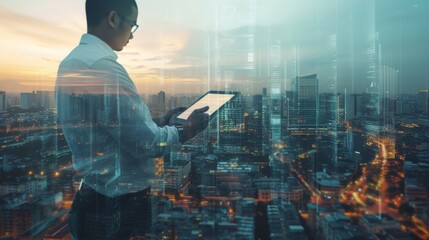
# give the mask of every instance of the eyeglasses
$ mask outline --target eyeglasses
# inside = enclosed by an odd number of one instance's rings
[[[131,26],[131,32],[132,34],[135,33],[136,30],[138,29],[139,25],[132,21],[124,17],[119,15],[121,19],[125,21],[125,22]]]

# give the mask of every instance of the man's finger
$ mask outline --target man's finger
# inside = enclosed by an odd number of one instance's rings
[[[195,109],[194,112],[198,113],[202,113],[206,112],[209,108],[209,106],[205,106],[205,107],[199,109]]]
[[[182,112],[186,110],[186,107],[179,107],[177,108],[176,108],[169,110],[169,113],[174,114],[178,112]]]
[[[186,110],[188,108],[184,107],[177,107],[179,108],[175,108],[174,111],[177,112],[182,112]]]

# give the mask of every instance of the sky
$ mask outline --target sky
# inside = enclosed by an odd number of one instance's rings
[[[377,55],[372,57],[378,62],[377,74],[380,91],[412,93],[420,89],[427,89],[429,80],[429,14],[429,6],[426,0],[376,0],[339,0],[183,0],[138,0],[140,27],[128,45],[119,55],[118,61],[124,65],[141,93],[155,93],[162,90],[172,94],[201,93],[213,88],[246,88],[250,92],[260,92],[262,87],[270,87],[271,39],[282,39],[282,91],[291,90],[292,77],[288,69],[293,61],[292,52],[299,48],[299,63],[295,68],[296,75],[301,76],[318,73],[321,89],[328,91],[335,84],[335,91],[363,92],[370,84],[364,76],[368,62],[361,60],[367,56],[368,30],[373,25],[377,34]],[[8,92],[28,92],[34,90],[53,90],[58,66],[61,60],[77,45],[82,34],[86,32],[84,0],[0,0],[0,90]],[[217,46],[217,41],[222,34],[238,33],[250,25],[254,30],[255,42],[262,42],[261,46],[255,43],[254,54],[262,66],[255,68],[255,77],[249,80],[235,72],[232,84],[220,74],[216,76],[216,69],[225,62],[216,62],[215,55],[225,50]],[[336,52],[329,52],[328,40],[336,37]],[[334,58],[337,71],[334,80],[329,72]],[[232,57],[225,61],[232,66],[242,60]],[[254,8],[252,24],[245,21]],[[371,4],[375,7],[374,15],[368,14]]]

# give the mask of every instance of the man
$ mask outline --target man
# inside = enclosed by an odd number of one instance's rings
[[[117,56],[113,51],[121,51],[133,37],[133,33],[137,30],[138,9],[135,0],[86,0],[87,33],[83,35],[79,45],[60,63],[56,85],[56,96],[58,116],[66,140],[71,150],[75,169],[79,171],[83,178],[80,188],[75,197],[69,216],[69,225],[73,239],[128,239],[134,236],[143,236],[150,226],[150,213],[149,198],[151,181],[155,178],[154,173],[153,158],[169,153],[172,149],[179,149],[180,144],[190,139],[207,127],[208,121],[207,107],[194,111],[183,126],[179,127],[168,125],[173,114],[184,109],[180,108],[169,111],[161,117],[152,119],[148,108],[138,95],[136,88],[125,69],[117,61]]]

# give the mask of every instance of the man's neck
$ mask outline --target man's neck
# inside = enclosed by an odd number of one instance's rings
[[[112,48],[111,44],[109,43],[109,39],[108,34],[104,33],[106,32],[99,29],[88,29],[87,33],[97,37],[98,38],[104,42],[109,46]]]

